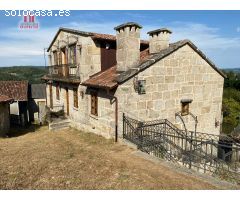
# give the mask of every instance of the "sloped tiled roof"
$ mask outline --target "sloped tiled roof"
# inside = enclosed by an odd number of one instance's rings
[[[74,29],[60,27],[54,38],[48,48],[47,51],[49,51],[52,46],[57,38],[58,34],[62,31],[78,35],[89,36],[94,40],[103,40],[116,41],[116,36],[114,35],[98,33],[91,32],[87,32]],[[141,44],[143,44],[147,45],[149,42],[145,40],[141,40]]]
[[[93,38],[91,39],[95,39],[110,40],[116,40],[116,36],[108,34],[93,33],[92,34],[94,35],[90,36]]]
[[[89,79],[82,83],[82,85],[94,87],[99,88],[112,89],[116,87],[117,85],[116,79],[117,75],[116,70],[116,66],[114,66],[102,72],[96,74],[90,77]]]
[[[117,87],[118,84],[123,82],[134,76],[138,73],[144,70],[153,64],[164,58],[177,50],[187,44],[191,46],[212,68],[218,73],[225,78],[227,77],[204,55],[190,40],[182,40],[175,43],[170,44],[168,48],[162,50],[158,53],[154,54],[149,54],[149,49],[146,49],[140,53],[140,63],[134,67],[131,68],[125,72],[118,74],[117,75],[116,66],[114,66],[107,70],[102,72],[100,72],[94,75],[84,82],[81,84],[88,86],[111,89],[115,87]]]
[[[138,73],[144,70],[153,64],[157,62],[162,59],[171,54],[180,48],[187,44],[195,50],[217,73],[219,73],[222,77],[226,78],[226,76],[222,71],[218,69],[215,65],[210,59],[206,57],[204,53],[197,48],[190,40],[181,40],[177,42],[170,44],[168,48],[164,49],[159,52],[155,54],[152,54],[147,57],[144,62],[139,63],[137,66],[133,67],[127,71],[120,74],[117,78],[117,82],[120,83],[121,83],[132,77]]]
[[[3,103],[12,101],[13,99],[5,95],[0,95],[0,103]]]
[[[28,99],[28,82],[26,81],[0,81],[0,95],[4,95],[9,97],[15,100],[16,101],[27,101]]]
[[[102,72],[99,72],[90,77],[89,79],[82,83],[82,85],[94,87],[99,88],[103,88],[112,89],[116,87],[117,87],[118,84],[116,80],[118,75],[116,69],[117,69],[116,65]],[[142,62],[146,60],[149,56],[149,49],[146,49],[140,53],[140,62]]]

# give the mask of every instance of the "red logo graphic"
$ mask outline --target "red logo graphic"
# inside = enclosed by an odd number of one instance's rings
[[[33,29],[39,29],[39,24],[40,23],[36,22],[36,17],[33,15],[25,15],[27,16],[23,16],[23,22],[20,23],[19,28],[22,29],[30,29],[28,30]]]

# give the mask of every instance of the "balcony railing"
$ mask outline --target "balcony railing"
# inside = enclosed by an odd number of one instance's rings
[[[80,78],[79,71],[79,67],[74,64],[61,64],[63,65],[58,65],[48,66],[49,74],[50,76],[60,78],[71,78],[78,79]]]

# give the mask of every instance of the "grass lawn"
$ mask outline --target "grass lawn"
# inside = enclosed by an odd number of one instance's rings
[[[171,169],[165,165],[148,160],[136,155],[135,150],[120,143],[116,144],[112,140],[108,140],[96,135],[88,133],[83,133],[73,129],[54,132],[48,131],[47,127],[42,127],[36,130],[21,136],[3,139],[0,139],[0,189],[227,189],[225,186],[217,185],[196,176]]]

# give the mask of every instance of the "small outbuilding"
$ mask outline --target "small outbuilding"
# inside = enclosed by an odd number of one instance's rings
[[[4,137],[9,131],[10,125],[10,104],[13,100],[13,99],[9,97],[4,95],[0,95],[0,137]]]
[[[19,125],[20,126],[24,127],[28,125],[29,123],[29,119],[28,100],[28,90],[29,86],[28,81],[0,81],[0,95],[8,96],[9,97],[13,99],[13,103],[10,106],[10,120],[11,124]]]

